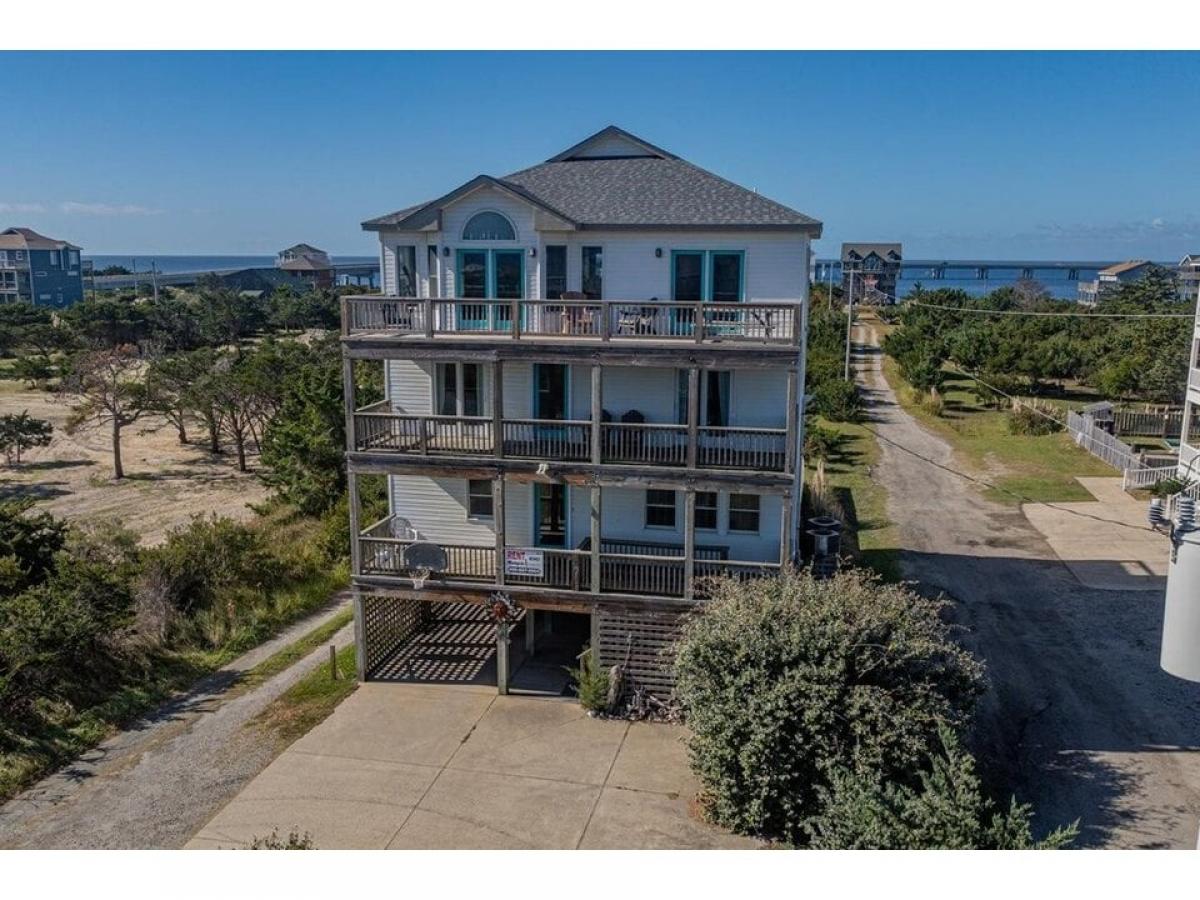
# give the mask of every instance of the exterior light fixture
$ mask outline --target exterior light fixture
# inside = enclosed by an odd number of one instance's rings
[[[655,258],[661,258],[663,254],[662,247],[655,248]]]
[[[536,247],[530,247],[528,254],[530,258],[536,258],[537,254],[537,250]]]
[[[445,246],[444,248],[443,246],[443,254],[445,257],[449,257],[451,252],[449,247]]]

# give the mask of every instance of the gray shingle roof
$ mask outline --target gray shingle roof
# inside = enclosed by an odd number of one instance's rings
[[[841,257],[843,261],[850,259],[850,253],[856,253],[860,258],[864,258],[874,252],[882,258],[886,258],[889,253],[894,253],[897,257],[901,257],[902,245],[898,243],[843,243],[841,249]]]
[[[731,182],[610,126],[587,140],[544,163],[489,181],[515,192],[561,216],[581,228],[749,228],[808,231],[820,236],[820,221]],[[429,203],[421,204],[362,223],[369,230],[402,225],[419,227],[432,211],[428,208],[448,202],[458,194],[458,190]],[[645,155],[607,157],[571,155],[599,137],[615,134],[626,136],[645,149]]]
[[[44,236],[29,228],[21,227],[13,227],[0,232],[0,249],[56,250],[71,249],[77,250],[82,249],[68,242]]]

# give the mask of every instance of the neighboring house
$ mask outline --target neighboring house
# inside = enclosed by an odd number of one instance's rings
[[[1177,268],[1178,297],[1182,302],[1197,303],[1200,299],[1200,254],[1187,254],[1180,262]]]
[[[289,288],[297,293],[305,293],[313,289],[313,283],[296,273],[278,268],[259,267],[226,272],[216,276],[222,287],[242,293],[248,293],[258,295],[273,293],[277,288],[284,287]]]
[[[382,243],[384,297],[344,297],[344,350],[347,375],[356,360],[384,362],[387,400],[356,411],[350,389],[348,455],[359,658],[363,678],[389,671],[395,647],[447,604],[487,604],[500,591],[521,608],[528,650],[550,629],[561,648],[564,634],[580,637],[560,661],[571,661],[589,639],[604,667],[628,661],[631,683],[661,687],[666,677],[658,650],[671,642],[681,614],[702,600],[705,575],[770,575],[797,555],[800,477],[799,367],[810,241],[821,234],[821,222],[710,173],[617,127],[609,127],[544,162],[503,177],[481,175],[432,200],[363,223]],[[387,474],[390,515],[378,523],[359,522],[359,478]],[[497,657],[506,658],[508,643],[499,638]]]
[[[279,269],[286,271],[307,282],[314,288],[330,288],[334,284],[333,265],[328,254],[324,251],[303,242],[280,252],[277,256],[276,265]]]
[[[901,243],[844,243],[841,248],[842,294],[856,304],[887,305],[895,302],[897,281],[901,273],[902,247]]]
[[[0,303],[24,301],[39,305],[62,307],[68,306],[83,299],[83,280],[81,260],[81,248],[68,242],[43,236],[29,228],[13,227],[0,232]]]
[[[1143,278],[1155,264],[1149,260],[1131,260],[1100,269],[1096,280],[1089,282],[1080,282],[1078,286],[1078,303],[1092,305],[1102,299],[1105,295],[1118,289],[1121,284],[1135,282]]]

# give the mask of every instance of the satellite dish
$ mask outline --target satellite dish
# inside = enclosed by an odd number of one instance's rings
[[[448,560],[446,551],[439,545],[428,542],[416,542],[407,546],[403,552],[404,567],[408,569],[415,589],[421,589],[429,575],[433,572],[442,572],[447,568]]]

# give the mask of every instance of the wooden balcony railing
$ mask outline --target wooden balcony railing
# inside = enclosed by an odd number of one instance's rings
[[[354,446],[355,451],[438,456],[503,456],[511,458],[582,462],[592,459],[592,422],[581,420],[505,419],[500,424],[504,447],[496,447],[492,418],[402,414],[391,412],[386,402],[358,410],[354,415]],[[776,472],[788,471],[787,434],[786,429],[705,426],[698,429],[695,457],[698,467]],[[676,467],[688,465],[688,429],[686,424],[603,422],[600,427],[600,464],[628,464]]]
[[[684,598],[686,590],[686,560],[682,545],[604,539],[601,543],[599,593],[672,598]],[[588,593],[591,589],[591,550],[586,539],[577,549],[507,547],[539,553],[541,574],[507,572],[504,577],[504,585]],[[480,585],[483,591],[502,587],[498,578],[495,545],[440,544],[447,554],[447,570],[431,575],[433,581]],[[391,537],[387,519],[360,534],[360,575],[406,578],[411,576],[404,563],[404,549],[413,542],[412,537]],[[727,560],[727,547],[696,546],[693,574],[697,584],[696,596],[704,596],[703,579],[724,576],[744,580],[775,575],[781,567],[778,563]]]
[[[343,334],[436,338],[441,337],[562,338],[603,341],[689,341],[697,343],[749,342],[798,346],[800,331],[800,305],[797,301],[728,303],[620,300],[587,301],[569,300],[509,300],[408,298],[377,295],[343,297]]]

